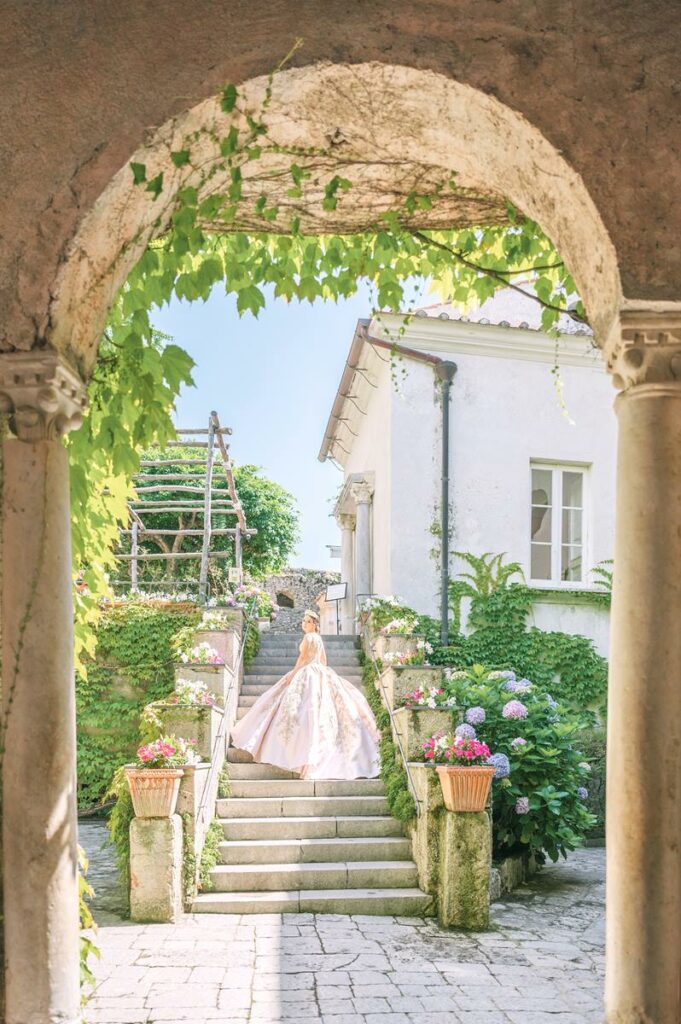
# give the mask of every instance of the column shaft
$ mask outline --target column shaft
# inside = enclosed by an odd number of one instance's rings
[[[364,600],[371,595],[371,547],[370,524],[370,505],[368,501],[358,501],[356,507],[355,556],[355,570],[356,596],[359,601]]]
[[[343,634],[352,636],[355,632],[355,613],[354,560],[354,520],[349,517],[341,517],[340,523],[341,529],[341,581],[347,584],[346,598],[341,604],[341,626]]]
[[[25,441],[9,440],[4,443],[4,488],[2,542],[3,572],[2,614],[4,759],[3,768],[3,838],[7,1024],[71,1024],[80,1020],[75,751],[75,696],[74,691],[72,581],[70,545],[69,480],[67,453],[58,440]]]
[[[619,396],[616,403],[619,423],[617,509],[608,727],[607,806],[607,1019],[614,1024],[677,1024],[681,1018],[681,405],[681,381],[637,385]]]

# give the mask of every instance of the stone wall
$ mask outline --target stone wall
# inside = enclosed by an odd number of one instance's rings
[[[299,632],[305,609],[318,610],[317,600],[325,592],[327,585],[340,582],[340,573],[300,568],[288,568],[279,573],[268,577],[263,586],[271,596],[276,606],[277,614],[271,625],[271,631],[280,633]]]

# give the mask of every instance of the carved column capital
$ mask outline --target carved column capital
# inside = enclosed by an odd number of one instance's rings
[[[0,355],[0,412],[9,415],[12,432],[22,441],[56,440],[80,425],[87,401],[85,387],[79,375],[54,350],[34,350],[29,352],[13,352]]]
[[[641,385],[662,385],[665,390],[681,385],[681,312],[660,312],[645,310],[623,310],[620,316],[621,328],[620,335],[621,341],[608,362],[608,368],[612,375],[613,383],[616,388],[625,391]]]
[[[352,496],[356,504],[370,504],[372,499],[373,491],[373,487],[368,481],[359,481],[353,483],[350,488]]]
[[[336,520],[338,525],[341,530],[353,531],[355,527],[355,516],[350,514],[342,513],[338,513],[336,516]]]

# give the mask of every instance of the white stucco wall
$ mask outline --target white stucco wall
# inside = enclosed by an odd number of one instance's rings
[[[471,353],[470,338],[463,352],[456,346],[418,344],[418,348],[457,362],[458,371],[452,386],[450,448],[451,549],[474,552],[505,552],[508,559],[520,562],[530,579],[530,461],[539,460],[579,464],[587,468],[585,569],[613,555],[616,431],[611,384],[596,354],[587,365],[560,365],[565,409],[561,408],[551,367],[552,344],[546,339],[548,356],[538,360]],[[378,581],[384,578],[383,563],[376,577],[375,591],[395,593],[422,612],[437,615],[439,599],[439,560],[431,555],[440,544],[429,528],[439,516],[441,442],[440,438],[441,408],[436,396],[440,387],[430,366],[405,359],[397,392],[387,376],[380,385],[391,389],[391,511],[374,530],[390,532],[391,583],[382,591]],[[586,605],[541,604],[533,612],[536,626],[589,635],[603,654],[608,646],[607,612]],[[470,325],[469,338],[480,337],[480,325]],[[386,398],[377,391],[371,399],[382,406]],[[464,567],[452,557],[452,573]],[[531,332],[512,331],[521,340]],[[401,343],[413,345],[408,331]],[[375,523],[385,514],[375,508]],[[579,339],[585,353],[590,341]]]
[[[597,652],[607,658],[609,653],[610,618],[609,611],[604,608],[582,604],[573,605],[544,602],[534,602],[528,624],[546,631],[553,631],[586,636],[593,640]]]

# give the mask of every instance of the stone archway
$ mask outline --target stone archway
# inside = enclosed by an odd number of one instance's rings
[[[420,227],[441,227],[454,222],[475,224],[486,218],[503,222],[507,199],[543,226],[570,267],[600,344],[606,343],[622,301],[616,253],[597,210],[583,182],[558,151],[526,119],[491,96],[431,72],[374,63],[349,66],[321,64],[279,73],[268,115],[272,138],[282,145],[321,147],[336,138],[337,162],[328,161],[327,172],[351,164],[353,176],[352,203],[332,214],[321,213],[318,196],[302,215],[302,227],[310,233],[369,229],[380,211],[421,183],[445,182],[454,172],[462,196],[418,218]],[[209,126],[218,136],[227,121],[215,96],[162,125],[119,171],[81,222],[52,284],[47,340],[88,374],[94,363],[97,344],[111,301],[148,243],[167,227],[178,189],[196,183],[191,169],[175,167],[169,154],[200,129]],[[148,178],[163,174],[164,190],[158,200],[133,184],[129,161],[145,165]],[[276,156],[249,164],[246,186],[257,199],[259,176],[278,166]],[[243,85],[244,105],[257,110],[268,83],[261,77]],[[215,159],[213,143],[198,141],[194,161]],[[247,203],[239,227],[253,227]],[[225,177],[218,173],[211,183],[211,191],[219,191]]]
[[[664,637],[678,635],[680,539],[674,517],[655,510],[678,509],[681,492],[681,320],[676,303],[673,251],[667,277],[650,239],[644,247],[653,268],[647,276],[642,255],[620,271],[617,255],[634,251],[630,238],[616,248],[611,239],[631,210],[601,189],[592,162],[588,188],[581,167],[563,157],[546,130],[539,99],[514,98],[506,75],[484,79],[479,69],[461,70],[461,82],[441,72],[447,62],[440,53],[437,70],[375,63],[316,63],[283,73],[271,116],[283,141],[333,137],[359,165],[366,224],[389,192],[423,174],[458,172],[460,184],[494,209],[506,195],[549,233],[570,265],[623,395],[616,594],[614,610],[614,707],[611,749],[611,881],[609,1002],[612,1020],[678,1019],[678,960],[681,949],[681,871],[678,858],[679,802],[667,781],[680,776],[681,698],[675,683],[681,669],[681,651]],[[47,260],[27,269],[25,253],[10,251],[10,285],[18,282],[3,329],[5,349],[19,350],[2,358],[2,410],[13,414],[17,439],[6,443],[5,482],[3,639],[6,665],[26,650],[16,673],[15,734],[6,746],[14,768],[5,790],[5,876],[13,879],[6,907],[8,927],[22,942],[13,951],[10,1020],[77,1020],[77,922],[75,918],[72,679],[69,658],[71,589],[68,568],[68,469],[58,437],[76,421],[84,399],[82,384],[96,363],[98,336],[117,290],[149,239],[163,230],[184,173],[168,160],[175,137],[220,116],[212,94],[217,81],[212,76],[192,82],[190,102],[156,106],[173,117],[152,118],[149,139],[140,149],[138,115],[115,129],[117,174],[94,175],[79,209],[80,165],[44,207]],[[31,776],[33,749],[24,741],[38,704],[42,711],[41,742],[55,763],[28,815],[23,779]],[[167,173],[169,186],[160,208],[132,186],[128,160],[142,159],[154,173]],[[652,739],[669,756],[648,759],[632,774],[625,736],[629,730],[642,747]],[[562,138],[581,123],[570,103]],[[244,88],[255,97],[264,89],[264,79],[254,77]],[[652,806],[645,790],[656,786],[665,796]],[[620,279],[626,273],[632,289],[623,303]],[[35,236],[24,246],[30,257],[41,249]],[[616,110],[621,96],[615,88],[608,109]],[[99,150],[95,147],[86,159],[97,166]],[[324,225],[337,230],[343,225],[331,217]],[[26,872],[26,851],[37,851]],[[34,617],[24,623],[24,609],[31,606]],[[26,207],[24,194],[17,192],[18,209]],[[27,587],[35,569],[39,585]],[[237,72],[253,63],[235,61]],[[659,237],[669,239],[669,223]]]

